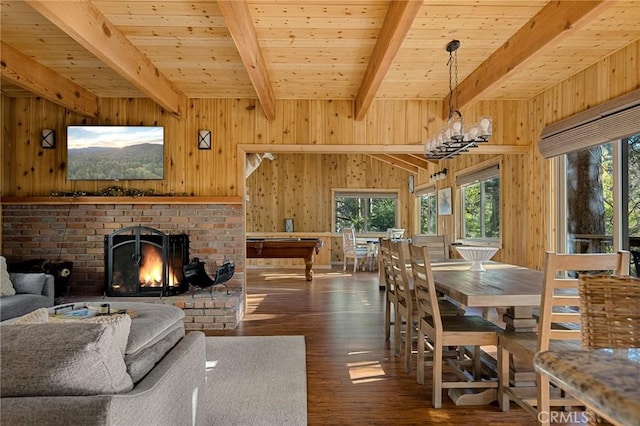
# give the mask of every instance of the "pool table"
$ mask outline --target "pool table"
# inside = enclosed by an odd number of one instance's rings
[[[312,266],[313,268],[314,253],[318,254],[320,249],[323,245],[323,240],[318,238],[247,238],[246,243],[246,258],[299,258],[304,259],[305,265],[305,276],[307,281],[311,281],[313,277]]]

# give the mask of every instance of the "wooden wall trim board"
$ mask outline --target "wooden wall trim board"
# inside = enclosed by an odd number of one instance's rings
[[[157,196],[126,197],[116,196],[82,196],[80,197],[4,197],[1,201],[1,205],[21,205],[44,204],[50,205],[81,204],[185,204],[209,204],[242,205],[242,197],[189,197]]]
[[[351,154],[413,154],[424,155],[424,144],[372,145],[374,144],[350,144],[346,145],[340,144],[307,145],[299,144],[239,144],[238,149],[246,153],[259,153],[264,152],[281,153],[332,154],[330,153]],[[529,154],[529,147],[524,145],[494,145],[489,143],[483,144],[462,155],[489,154]]]

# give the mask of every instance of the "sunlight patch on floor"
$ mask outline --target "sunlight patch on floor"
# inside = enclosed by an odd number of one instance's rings
[[[375,381],[386,380],[387,378],[384,370],[378,361],[362,361],[360,362],[348,363],[347,366],[349,370],[349,375],[352,383],[356,384],[367,383]]]
[[[218,362],[217,360],[214,360],[210,361],[206,361],[205,367],[207,372],[211,370],[217,366]]]
[[[261,275],[266,281],[277,280],[296,278],[305,279],[304,274],[305,273],[261,273]]]
[[[247,314],[250,314],[250,317],[246,316],[241,320],[244,322],[257,321],[270,320],[280,318],[284,316],[285,315],[271,314],[256,314],[251,310],[247,309]]]
[[[262,277],[267,281],[271,280],[286,279],[290,278],[301,279],[306,281],[304,271],[299,272],[261,272],[260,275]],[[337,272],[324,272],[313,270],[313,278],[327,278],[348,277],[353,275],[349,273]]]

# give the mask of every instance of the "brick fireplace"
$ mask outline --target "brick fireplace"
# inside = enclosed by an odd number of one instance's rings
[[[104,240],[107,235],[124,228],[139,225],[150,226],[166,234],[185,234],[189,236],[189,253],[209,265],[222,262],[226,258],[235,263],[235,275],[228,282],[229,290],[234,294],[230,299],[224,298],[212,300],[206,292],[193,298],[187,293],[177,296],[155,298],[157,303],[170,303],[183,308],[187,312],[186,325],[188,329],[213,329],[228,328],[238,321],[244,311],[244,214],[241,197],[204,198],[196,197],[93,197],[65,198],[35,197],[2,200],[2,253],[8,260],[49,259],[62,259],[74,262],[73,273],[70,278],[69,296],[74,298],[102,296],[104,292],[105,274]],[[217,322],[211,322],[213,317],[218,317]]]

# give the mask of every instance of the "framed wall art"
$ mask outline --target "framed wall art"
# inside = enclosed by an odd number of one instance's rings
[[[438,191],[438,215],[452,215],[452,192],[451,187],[447,187],[442,189]]]

